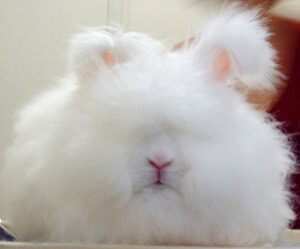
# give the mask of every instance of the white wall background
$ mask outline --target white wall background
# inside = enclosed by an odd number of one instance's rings
[[[171,45],[179,41],[189,38],[193,34],[199,32],[201,25],[216,6],[215,1],[206,1],[206,5],[196,5],[194,0],[142,0],[123,0],[124,9],[121,17],[121,21],[128,30],[137,31],[147,33],[156,38],[164,40],[167,44]]]

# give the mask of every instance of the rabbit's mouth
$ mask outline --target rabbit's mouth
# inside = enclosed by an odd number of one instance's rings
[[[151,179],[153,180],[151,181],[144,187],[148,188],[161,189],[168,188],[172,189],[174,188],[170,182],[168,181],[167,180],[164,176],[157,176],[157,175]]]
[[[176,170],[169,169],[165,169],[157,170],[153,170],[150,176],[148,183],[145,187],[147,188],[162,189],[171,189],[177,192],[180,191],[181,185],[185,177],[184,176],[186,173],[186,169]]]
[[[163,182],[159,179],[158,178],[154,184],[157,185],[163,185]]]
[[[162,190],[166,189],[175,190],[174,187],[166,183],[160,182],[161,183],[156,182],[152,184],[151,184],[145,187],[148,189],[151,188],[149,189],[158,190]]]
[[[139,186],[139,187],[134,189],[133,192],[134,195],[138,195],[142,194],[149,193],[149,192],[158,194],[160,193],[164,193],[171,191],[171,192],[175,192],[179,194],[181,192],[179,188],[170,182],[165,180],[158,180],[158,179],[155,181],[151,181],[146,184],[143,186]]]
[[[158,189],[174,189],[174,187],[168,179],[167,176],[166,172],[162,172],[158,173],[156,172],[154,177],[152,183],[148,185],[148,187]]]
[[[133,192],[135,193],[139,193],[150,190],[151,191],[160,191],[169,190],[177,192],[181,192],[181,188],[182,182],[183,182],[185,177],[184,176],[186,172],[185,170],[166,168],[164,168],[159,170],[155,169],[148,171],[144,172],[145,174],[142,181],[141,180],[140,176],[137,180],[139,180],[133,186]]]
[[[164,181],[165,173],[163,170],[156,170],[154,174],[155,174],[154,179],[154,184],[157,185],[164,185]]]

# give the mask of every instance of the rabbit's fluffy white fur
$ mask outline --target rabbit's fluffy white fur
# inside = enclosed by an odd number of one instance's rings
[[[177,52],[169,52],[160,42],[138,33],[125,33],[112,29],[90,29],[73,37],[71,41],[69,75],[55,88],[39,96],[19,113],[13,144],[8,150],[1,180],[1,192],[2,215],[10,221],[18,240],[103,243],[222,245],[252,245],[274,243],[287,226],[294,216],[289,204],[290,197],[287,180],[294,166],[293,157],[286,137],[268,115],[255,109],[235,88],[235,82],[242,82],[247,89],[260,88],[273,89],[279,75],[274,62],[274,51],[267,41],[268,33],[263,24],[257,19],[258,11],[233,7],[225,10],[206,26],[194,45]],[[171,162],[157,183],[157,170],[148,161],[157,156]],[[222,78],[214,76],[221,67],[215,67],[220,51],[225,51],[227,62],[221,64]]]

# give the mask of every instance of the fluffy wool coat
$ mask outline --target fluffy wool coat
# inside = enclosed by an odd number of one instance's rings
[[[280,77],[274,61],[275,53],[267,40],[269,35],[255,10],[245,11],[237,6],[223,11],[218,17],[208,23],[194,45],[177,52],[169,52],[162,43],[142,34],[121,32],[112,28],[100,29],[89,29],[71,38],[68,74],[63,81],[52,89],[37,97],[19,113],[16,123],[13,143],[7,152],[6,161],[1,177],[1,215],[10,222],[18,240],[33,241],[43,241],[105,243],[221,245],[253,245],[274,243],[293,218],[293,213],[289,205],[289,193],[287,180],[294,164],[287,138],[267,114],[255,109],[236,88],[273,90]],[[152,158],[161,158],[170,165],[159,172],[151,163]]]

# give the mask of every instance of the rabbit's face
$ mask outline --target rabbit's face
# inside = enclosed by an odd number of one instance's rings
[[[89,140],[96,140],[93,147],[97,148],[94,162],[99,165],[97,175],[104,175],[105,180],[100,182],[107,184],[104,188],[128,198],[140,196],[152,189],[156,195],[169,193],[184,196],[186,191],[190,191],[188,187],[194,184],[192,175],[196,174],[200,168],[212,169],[218,153],[218,143],[222,142],[223,136],[228,134],[227,127],[231,129],[232,103],[236,96],[232,91],[223,85],[208,81],[201,70],[195,70],[188,57],[172,53],[155,57],[145,61],[130,63],[119,69],[117,75],[107,73],[103,78],[103,74],[88,86],[87,91],[88,100],[84,110],[89,126],[86,130],[93,131]]]
[[[102,203],[109,203],[108,199],[112,198],[116,201],[128,202],[131,198],[141,196],[150,191],[156,191],[155,196],[168,194],[180,197],[204,197],[218,191],[222,193],[222,183],[232,168],[243,163],[242,158],[249,160],[243,153],[243,135],[248,133],[247,126],[249,120],[243,111],[249,107],[232,86],[238,81],[243,82],[245,88],[262,88],[271,89],[278,74],[273,60],[274,52],[266,41],[268,34],[255,19],[255,13],[242,14],[231,21],[231,14],[223,16],[225,20],[213,23],[204,30],[200,38],[196,40],[194,46],[178,52],[167,52],[159,42],[141,34],[131,33],[116,33],[91,31],[77,35],[72,40],[70,53],[72,73],[76,78],[82,98],[77,101],[82,106],[80,120],[74,120],[81,128],[77,152],[72,154],[77,163],[86,165],[84,172],[95,185],[88,183],[86,187],[97,194],[97,188],[101,194],[100,198],[106,198]],[[250,21],[252,33],[241,29],[235,29],[243,34],[232,32],[241,20]],[[262,57],[258,57],[253,51],[264,51]],[[236,167],[234,172],[239,172],[240,168]],[[223,23],[229,23],[223,29]],[[257,38],[252,44],[253,36]]]

